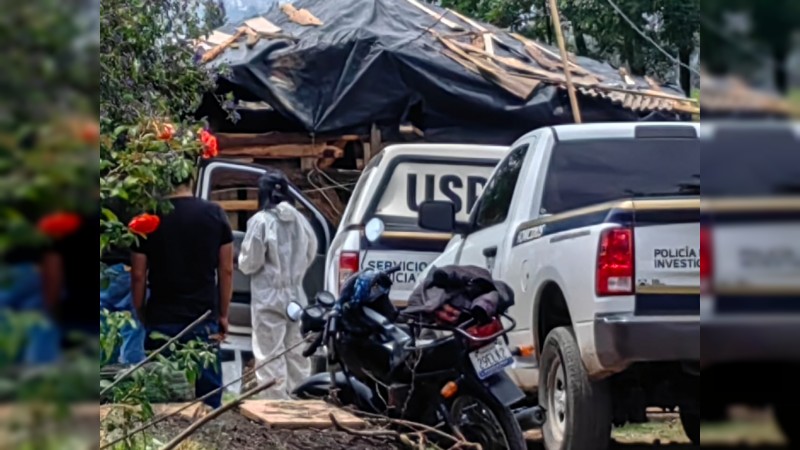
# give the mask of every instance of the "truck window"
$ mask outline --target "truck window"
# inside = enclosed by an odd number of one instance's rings
[[[738,129],[729,126],[718,130],[714,139],[703,142],[703,175],[704,179],[702,195],[706,198],[713,197],[796,197],[800,192],[800,141],[790,127],[746,127]]]
[[[373,197],[372,201],[376,204],[373,215],[380,216],[384,221],[388,229],[415,229],[419,205],[425,201],[434,200],[450,201],[455,205],[457,221],[467,223],[470,213],[481,194],[498,160],[488,159],[473,160],[467,159],[434,157],[413,157],[389,165],[383,179],[374,192],[367,194]]]
[[[693,139],[618,139],[563,141],[555,146],[549,163],[540,214],[553,214],[615,200],[640,196],[665,196],[698,195],[700,180],[700,153],[699,140]]]
[[[507,217],[513,195],[529,145],[525,144],[512,150],[505,159],[501,162],[492,178],[489,182],[479,202],[475,218],[475,225],[478,230],[484,228],[504,222]]]

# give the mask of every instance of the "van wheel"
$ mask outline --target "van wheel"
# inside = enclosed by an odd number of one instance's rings
[[[539,403],[546,409],[546,421],[542,428],[546,450],[579,450],[588,449],[605,450],[609,446],[612,417],[611,399],[608,384],[604,381],[594,382],[590,381],[581,359],[579,349],[571,328],[561,326],[551,331],[545,341],[542,352],[539,374]]]

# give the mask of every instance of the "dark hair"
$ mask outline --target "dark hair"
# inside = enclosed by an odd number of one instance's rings
[[[259,190],[258,197],[258,201],[259,209],[264,209],[273,207],[281,202],[290,200],[288,185],[288,181],[281,173],[268,172],[260,177],[258,183]]]

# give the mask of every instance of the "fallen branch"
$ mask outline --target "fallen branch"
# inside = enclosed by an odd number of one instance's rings
[[[359,430],[348,427],[344,425],[338,420],[333,412],[329,413],[329,417],[334,427],[349,434],[364,437],[398,437],[400,433],[396,431],[383,429],[375,430]]]
[[[423,432],[419,431],[412,434],[417,436],[418,441],[416,443],[410,438],[408,434],[398,432],[394,430],[383,429],[373,430],[357,430],[346,426],[339,422],[334,413],[330,413],[329,417],[335,428],[339,430],[355,436],[370,438],[385,437],[391,437],[396,439],[410,449],[423,450],[431,448],[436,449],[440,449],[440,447],[432,443],[429,443],[425,437]]]
[[[273,380],[264,384],[258,386],[242,394],[232,401],[218,408],[207,415],[194,422],[177,436],[160,449],[162,450],[173,450],[182,442],[203,426],[228,411],[241,404],[242,401],[259,393],[275,385],[279,380]]]
[[[352,413],[372,419],[407,428],[416,432],[424,431],[437,435],[454,443],[450,449],[465,449],[482,450],[480,444],[468,442],[463,436],[458,437],[445,432],[430,426],[416,422],[388,417],[356,410],[349,409]]]
[[[300,341],[295,343],[289,347],[283,352],[247,370],[239,377],[218,388],[213,390],[175,410],[141,425],[133,430],[114,440],[101,446],[98,450],[104,450],[113,446],[118,443],[128,439],[137,434],[169,418],[177,415],[196,404],[203,401],[220,392],[243,379],[268,364],[282,357],[287,353],[304,343],[309,341],[317,336],[312,334]]]
[[[169,347],[173,343],[182,337],[205,320],[211,315],[211,311],[209,310],[185,328],[175,336],[169,339],[163,346],[152,352],[146,358],[118,376],[106,387],[100,391],[100,397],[101,397],[123,380],[152,360],[163,351]]]

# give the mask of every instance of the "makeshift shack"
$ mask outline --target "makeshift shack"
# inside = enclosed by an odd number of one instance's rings
[[[219,139],[221,156],[277,166],[290,173],[295,183],[308,186],[312,198],[328,210],[334,223],[347,200],[347,189],[360,170],[386,143],[415,141],[480,143],[508,145],[524,133],[539,127],[573,122],[565,82],[565,70],[569,71],[576,87],[583,121],[689,120],[700,111],[695,100],[685,98],[677,87],[660,85],[654,79],[635,77],[599,61],[572,55],[564,62],[555,48],[465,17],[457,12],[414,0],[299,0],[291,4],[283,4],[239,24],[222,27],[197,44],[200,61],[223,69],[216,93],[207,95],[198,114],[208,118]]]

